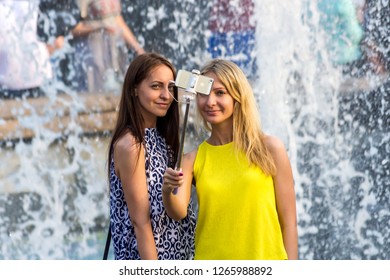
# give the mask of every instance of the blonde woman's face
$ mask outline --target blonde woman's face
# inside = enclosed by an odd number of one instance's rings
[[[233,118],[234,100],[219,79],[214,73],[206,73],[204,75],[214,79],[214,83],[210,95],[197,94],[197,105],[201,115],[208,122],[212,125],[217,125],[225,123],[233,124]]]

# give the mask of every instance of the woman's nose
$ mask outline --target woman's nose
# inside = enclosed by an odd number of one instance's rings
[[[168,87],[164,87],[164,89],[163,87],[160,93],[160,97],[163,99],[167,99],[171,98],[171,94],[169,89]]]
[[[207,106],[213,107],[211,106],[215,105],[216,101],[215,96],[213,93],[211,93],[207,96],[205,96],[206,100],[206,102]]]

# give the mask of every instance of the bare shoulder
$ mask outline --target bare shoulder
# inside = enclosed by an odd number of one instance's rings
[[[117,140],[114,144],[114,153],[118,156],[124,155],[128,155],[138,151],[140,146],[137,142],[134,136],[129,132],[127,132]]]
[[[197,153],[197,149],[194,150],[189,152],[184,155],[185,160],[193,162],[195,160]]]
[[[270,135],[265,135],[264,141],[267,148],[271,153],[271,154],[275,155],[281,152],[285,152],[286,149],[284,143],[278,138],[274,136]]]
[[[194,150],[189,152],[185,154],[184,153],[183,160],[183,172],[186,174],[192,174],[193,176],[194,164],[197,153],[197,149]]]
[[[194,150],[185,154],[184,153],[183,160],[183,168],[185,168],[187,170],[193,170],[193,168],[197,152],[197,148],[196,150]]]
[[[141,164],[141,161],[136,160],[141,156],[144,151],[140,150],[141,146],[136,140],[134,136],[129,132],[127,132],[117,140],[114,144],[114,153],[115,171],[118,177],[122,179],[121,176],[121,170],[134,170],[137,164]]]

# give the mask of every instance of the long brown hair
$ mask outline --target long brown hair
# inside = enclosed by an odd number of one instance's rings
[[[201,74],[213,73],[217,76],[228,92],[234,98],[233,125],[233,140],[236,151],[244,151],[249,162],[261,168],[266,175],[276,175],[276,169],[273,158],[266,146],[264,141],[265,135],[261,129],[260,115],[257,109],[253,91],[251,86],[245,75],[239,67],[233,62],[221,59],[214,59],[205,65],[201,70]],[[204,120],[204,124],[207,129],[211,130],[210,125]]]
[[[119,138],[129,130],[135,138],[138,143],[144,143],[144,120],[140,110],[141,106],[139,100],[136,96],[135,90],[142,81],[147,78],[150,72],[157,66],[164,65],[171,69],[174,77],[176,77],[176,72],[174,66],[166,58],[159,54],[155,53],[146,53],[136,57],[128,67],[123,84],[116,125],[113,131],[111,140],[109,146],[108,157],[108,168],[111,163],[114,145]],[[158,117],[156,127],[158,131],[165,140],[167,144],[173,152],[173,158],[169,162],[176,162],[179,148],[179,110],[177,102],[172,102],[165,117]],[[177,90],[175,87],[174,92],[175,99],[177,99]],[[108,180],[110,177],[110,170],[108,169]]]

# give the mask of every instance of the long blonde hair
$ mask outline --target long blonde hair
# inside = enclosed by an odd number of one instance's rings
[[[253,91],[251,86],[245,75],[239,67],[233,62],[221,59],[213,59],[201,69],[201,74],[212,73],[216,75],[234,100],[233,123],[233,139],[235,150],[244,152],[249,162],[261,168],[266,175],[276,175],[276,169],[273,158],[265,144],[265,135],[261,129],[261,125],[259,113],[257,109]],[[211,130],[210,126],[204,119],[204,124],[207,129]]]

